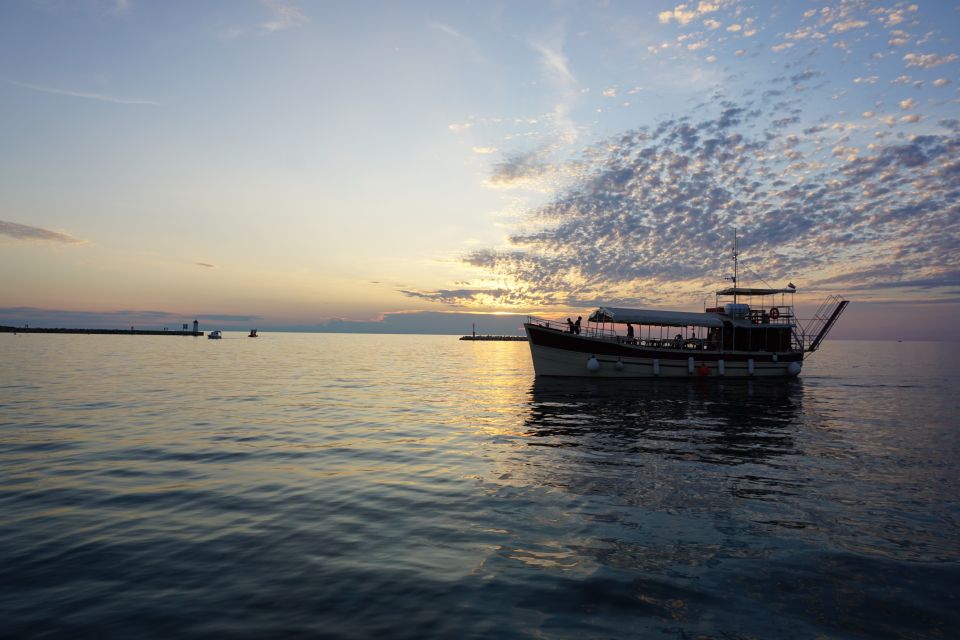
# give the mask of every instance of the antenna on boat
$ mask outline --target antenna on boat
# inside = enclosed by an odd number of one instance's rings
[[[737,239],[736,228],[734,228],[734,239],[732,255],[734,263],[734,274],[732,279],[734,290],[734,303],[738,302],[737,301],[736,291],[738,279],[738,243]]]

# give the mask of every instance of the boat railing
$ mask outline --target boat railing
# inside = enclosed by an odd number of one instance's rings
[[[751,307],[747,316],[752,324],[790,326],[794,324],[796,319],[793,310],[793,306],[783,305],[778,306],[764,307]]]
[[[591,323],[587,323],[581,325],[579,334],[588,337],[598,337],[612,339],[618,338],[615,328],[609,328]],[[532,324],[560,332],[567,333],[572,333],[571,329],[569,325],[566,321],[559,321],[533,316],[528,316],[527,321]]]
[[[832,328],[850,302],[836,295],[829,295],[821,304],[816,311],[813,318],[803,326],[801,349],[808,352],[813,352],[817,350],[820,344]]]
[[[671,349],[701,351],[705,350],[710,351],[719,349],[719,344],[703,338],[691,337],[687,338],[667,337],[631,337],[617,333],[616,328],[611,325],[604,326],[592,323],[582,326],[580,334],[587,337],[597,337],[632,346],[647,347],[662,349]],[[566,321],[557,321],[528,315],[528,323],[559,332],[570,334],[571,332],[569,325]]]
[[[686,338],[682,339],[672,338],[634,338],[622,336],[617,336],[618,343],[634,346],[664,349],[692,350],[697,351],[707,350],[714,351],[718,349],[717,344],[706,339],[698,338]]]

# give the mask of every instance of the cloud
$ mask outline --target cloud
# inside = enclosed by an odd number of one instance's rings
[[[494,147],[489,147],[473,146],[472,151],[477,154],[485,155],[494,153],[498,150]]]
[[[265,30],[272,33],[303,25],[310,20],[299,8],[282,0],[261,0],[261,4],[272,10],[272,18],[260,25]]]
[[[960,287],[960,270],[954,269],[937,271],[932,269],[930,275],[912,278],[904,278],[902,273],[895,264],[882,267],[846,272],[812,282],[813,286],[825,286],[843,283],[847,289],[852,290],[918,289],[933,289],[947,287]]]
[[[432,28],[455,38],[470,41],[467,37],[451,26],[431,20],[432,21],[427,21],[427,25]]]
[[[808,282],[878,288],[886,286],[886,266],[895,265],[901,281],[926,281],[932,264],[941,269],[960,269],[960,135],[953,131],[856,144],[857,126],[841,122],[804,127],[801,108],[782,90],[758,102],[720,100],[712,113],[705,108],[622,133],[584,148],[570,171],[571,182],[543,205],[526,211],[504,248],[473,251],[462,260],[504,286],[486,289],[405,290],[409,297],[457,305],[481,304],[509,307],[588,306],[594,304],[675,304],[678,298],[694,302],[729,269],[726,248],[734,226],[740,231],[748,266],[772,283],[806,277]],[[494,177],[510,183],[526,175],[547,173],[554,164],[533,152],[516,155],[494,168]],[[861,273],[876,269],[874,277],[830,279],[835,265],[859,264]],[[795,93],[818,74],[802,72],[781,80]],[[948,280],[933,278],[930,287],[947,287]],[[922,118],[911,113],[900,122],[909,124]]]
[[[580,94],[577,80],[570,68],[568,59],[563,50],[563,32],[557,32],[548,37],[532,42],[530,46],[539,53],[541,65],[546,73],[546,80],[554,87],[556,94],[554,108],[546,119],[552,125],[559,144],[571,144],[577,139],[578,129],[571,116],[573,106]]]
[[[7,79],[0,79],[1,80],[11,85],[35,91],[57,95],[67,96],[118,104],[135,105],[148,105],[155,106],[160,104],[151,100],[119,97],[107,94],[91,92],[63,89],[33,84],[19,82]]]
[[[717,11],[720,7],[720,2],[715,2],[701,1],[695,5],[691,2],[677,5],[674,9],[661,12],[657,15],[659,20],[662,24],[669,24],[672,20],[681,26],[685,26],[703,15]]]
[[[527,319],[524,315],[485,314],[458,312],[392,312],[384,313],[382,319],[363,321],[340,319],[331,319],[310,327],[296,327],[300,330],[340,333],[430,334],[437,335],[461,335],[470,334],[474,327],[478,335],[523,335],[522,323]]]
[[[87,242],[64,233],[36,227],[10,222],[0,220],[0,234],[22,241],[33,241],[50,242],[66,244],[83,244]]]
[[[569,67],[569,62],[561,47],[555,44],[540,42],[533,44],[534,49],[540,54],[541,62],[548,73],[558,80],[561,85],[570,86],[576,85],[576,79]]]
[[[549,146],[544,146],[530,151],[513,153],[494,165],[490,177],[487,181],[488,186],[499,188],[513,188],[517,187],[532,188],[540,190],[549,190],[562,173],[563,168],[552,162],[551,157],[553,148]]]
[[[216,268],[216,265],[210,263],[202,262],[195,262],[194,265],[199,266],[207,268]]]
[[[903,56],[903,60],[905,61],[908,68],[918,68],[931,69],[956,60],[958,56],[953,53],[946,55],[909,53]]]
[[[431,291],[401,290],[399,291],[406,296],[432,302],[441,302],[445,304],[456,306],[475,305],[502,301],[510,296],[510,291],[506,289],[499,289],[481,288],[479,289],[460,289],[452,290],[444,289]]]
[[[746,15],[747,5],[722,3],[703,8],[728,12],[700,17],[700,4],[685,2],[659,14],[660,22],[686,29],[678,38],[650,47],[667,63],[700,58],[735,51],[761,57],[763,48],[777,52],[781,68],[776,78],[752,78],[755,86],[733,101],[712,87],[698,104],[571,151],[548,145],[515,150],[491,166],[487,184],[502,189],[541,187],[538,203],[513,218],[503,245],[465,253],[461,261],[482,273],[487,287],[454,286],[428,290],[403,289],[409,297],[438,303],[516,307],[586,306],[596,302],[631,304],[677,304],[678,300],[699,308],[703,293],[729,270],[727,248],[733,226],[739,229],[751,267],[775,285],[781,278],[802,285],[881,289],[891,275],[883,269],[896,264],[898,282],[931,282],[931,296],[947,296],[951,281],[931,274],[931,264],[945,270],[960,269],[960,128],[955,119],[935,121],[916,112],[922,105],[939,106],[930,100],[880,95],[901,55],[903,70],[932,68],[954,61],[955,54],[892,53],[886,40],[898,37],[918,48],[937,34],[910,35],[917,23],[909,4],[882,11],[862,0],[844,1],[806,11],[805,22],[749,49],[736,49],[742,37],[767,28]],[[814,66],[836,61],[835,44],[852,53],[876,44],[882,51],[863,51],[863,66],[853,67],[855,56],[843,56],[853,82],[840,89]],[[892,81],[922,90],[922,80],[904,74]],[[574,79],[565,57],[552,77]],[[736,69],[732,69],[729,86],[736,86]],[[864,275],[860,280],[844,275],[855,271]]]
[[[834,23],[831,27],[831,31],[835,33],[842,33],[854,29],[862,28],[867,26],[867,22],[860,20],[849,20],[847,21]]]

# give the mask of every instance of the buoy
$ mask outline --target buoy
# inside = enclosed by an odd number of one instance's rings
[[[791,362],[788,366],[787,372],[792,376],[797,376],[801,371],[802,367],[801,363],[797,362]]]
[[[710,372],[710,368],[705,364],[701,364],[698,368],[697,371],[700,376],[703,377],[709,376]]]
[[[597,372],[600,368],[600,362],[595,356],[591,356],[588,360],[586,364],[587,370],[591,372]]]
[[[653,372],[655,376],[659,376],[660,374],[660,363],[659,359],[653,359]]]
[[[617,371],[622,371],[624,368],[624,363],[619,358],[614,365],[614,366]]]
[[[725,376],[725,362],[722,358],[718,362],[718,374],[721,376]]]
[[[687,364],[688,368],[688,374],[692,374],[694,373],[695,363],[694,359],[692,356],[688,358]]]
[[[752,376],[755,372],[755,366],[754,359],[750,358],[747,363],[748,374]]]

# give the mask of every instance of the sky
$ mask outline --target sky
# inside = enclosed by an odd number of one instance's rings
[[[741,249],[741,285],[797,286],[801,311],[834,293],[854,301],[835,334],[840,337],[943,339],[960,318],[960,2],[746,2],[719,0],[688,2],[392,2],[65,0],[8,0],[0,12],[0,324],[175,327],[196,317],[213,326],[374,331],[421,325],[434,332],[468,332],[471,314],[502,329],[504,313],[565,316],[605,305],[701,310],[731,271],[730,246],[735,228]]]

